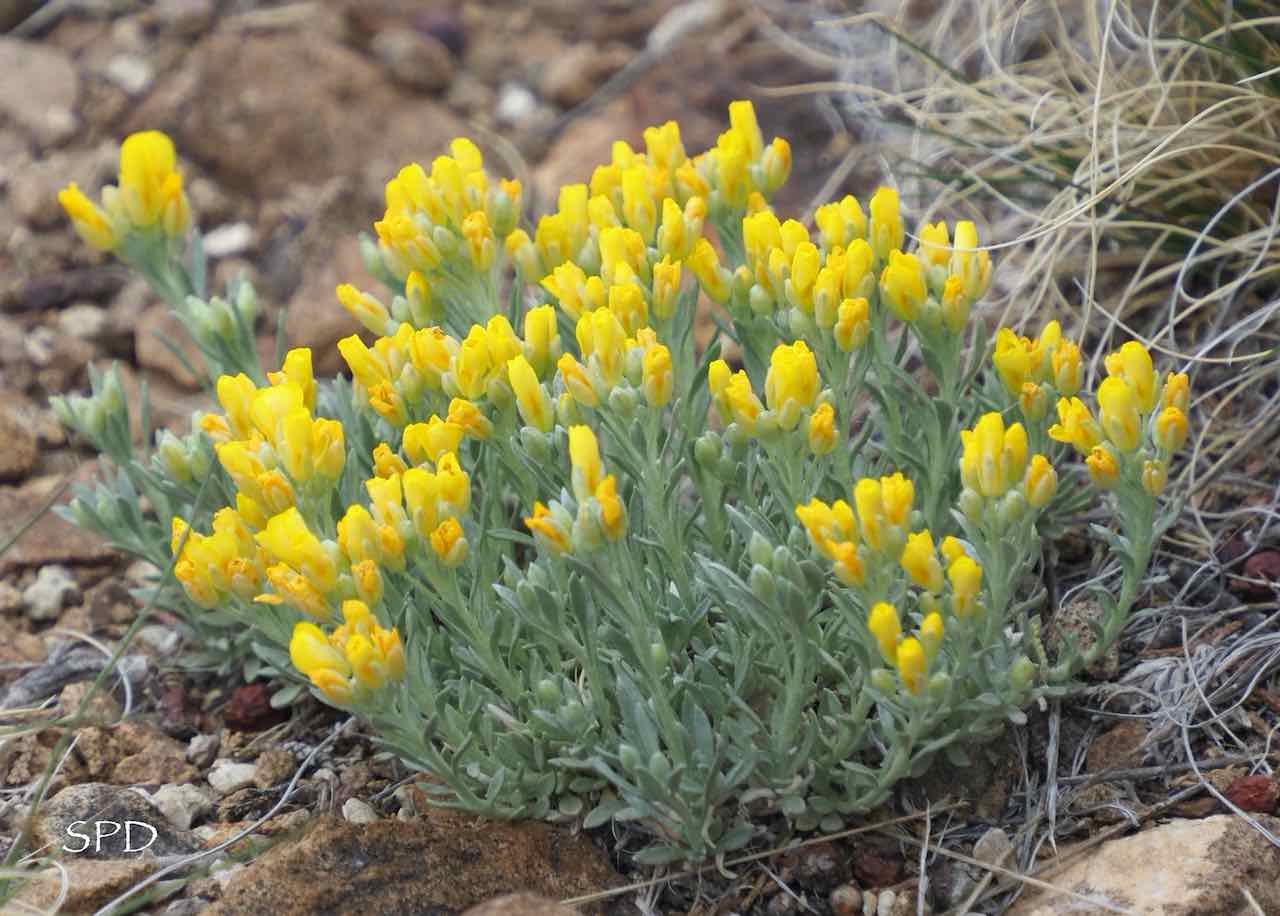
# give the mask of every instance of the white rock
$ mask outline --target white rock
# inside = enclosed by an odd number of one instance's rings
[[[534,115],[538,107],[537,98],[529,88],[517,83],[508,83],[501,88],[495,112],[495,116],[499,122],[511,125],[518,125],[527,121]]]
[[[87,340],[95,340],[101,337],[107,325],[108,314],[105,308],[89,303],[76,303],[60,311],[58,315],[59,328],[65,333],[75,337]]]
[[[220,744],[220,735],[216,734],[199,734],[191,738],[186,753],[186,759],[199,767],[209,766],[216,757]]]
[[[877,902],[876,912],[876,916],[892,916],[893,911],[896,900],[896,893],[890,890],[885,890],[880,892]]]
[[[1050,871],[1040,876],[1054,886],[1076,896],[1037,891],[1025,895],[1008,911],[1013,916],[1055,916],[1062,913],[1102,912],[1085,901],[1095,901],[1123,911],[1146,913],[1231,914],[1249,912],[1280,913],[1280,851],[1245,820],[1232,815],[1219,815],[1197,820],[1177,820],[1095,847],[1060,871]],[[1274,835],[1280,830],[1280,818],[1254,814],[1259,823]],[[1260,909],[1251,909],[1241,891],[1247,886]]]
[[[247,867],[243,864],[236,863],[223,868],[218,869],[211,872],[210,877],[214,879],[224,891],[231,881],[241,872]]]
[[[177,648],[180,641],[180,634],[170,627],[156,624],[142,626],[136,637],[162,655],[170,654]]]
[[[118,54],[111,58],[105,67],[104,75],[108,80],[131,95],[139,95],[148,89],[154,80],[154,69],[148,60],[142,56],[131,54]]]
[[[174,826],[184,830],[190,829],[193,820],[212,809],[213,801],[206,793],[193,784],[168,784],[161,787],[151,796],[151,800]]]
[[[253,764],[237,762],[225,759],[215,761],[207,777],[209,784],[221,795],[226,795],[254,784],[256,768]]]
[[[372,823],[380,820],[379,815],[369,804],[358,798],[352,797],[343,804],[342,813],[344,819],[353,824],[361,824]]]
[[[241,254],[251,249],[255,241],[255,233],[249,223],[242,221],[222,225],[210,230],[203,238],[203,247],[206,255],[210,258],[224,258]]]
[[[27,615],[31,620],[42,621],[55,619],[67,602],[76,596],[79,591],[77,583],[66,568],[57,564],[41,567],[35,581],[23,591],[23,600],[27,610]]]

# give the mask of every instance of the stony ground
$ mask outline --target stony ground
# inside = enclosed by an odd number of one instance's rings
[[[584,180],[619,136],[637,142],[644,126],[677,117],[690,150],[713,144],[729,100],[752,95],[766,131],[790,137],[798,158],[785,205],[803,209],[853,141],[808,98],[769,99],[756,89],[831,76],[784,45],[754,8],[733,2],[582,2],[255,2],[251,0],[92,0],[47,4],[1,1],[0,58],[0,546],[21,534],[0,556],[0,846],[6,849],[24,825],[38,781],[56,763],[46,802],[30,822],[36,847],[49,856],[66,846],[69,825],[91,818],[151,823],[159,832],[146,857],[130,854],[127,835],[61,857],[64,870],[32,868],[19,900],[42,911],[93,912],[164,865],[212,849],[196,868],[158,876],[148,913],[349,913],[454,913],[503,892],[530,891],[559,900],[650,877],[610,854],[608,834],[589,836],[542,824],[496,825],[429,808],[407,773],[350,726],[308,701],[283,712],[269,708],[270,685],[238,686],[174,667],[179,638],[173,619],[158,611],[139,631],[115,679],[61,758],[62,729],[28,726],[71,713],[140,608],[131,594],[149,571],[45,511],[69,483],[97,473],[92,456],[67,439],[46,406],[50,395],[84,389],[88,364],[118,362],[131,395],[147,380],[157,425],[182,425],[206,397],[161,338],[182,339],[182,331],[144,284],[80,245],[55,204],[56,192],[69,178],[90,189],[113,178],[117,143],[129,131],[157,127],[175,136],[213,266],[215,287],[243,272],[266,302],[283,309],[290,344],[312,346],[320,372],[337,368],[335,342],[354,328],[332,296],[337,281],[363,282],[355,235],[381,213],[382,184],[404,161],[430,159],[457,133],[474,136],[498,172],[522,178],[536,213],[565,181]],[[687,886],[673,900],[643,890],[590,906],[611,911],[648,907],[704,912],[917,912],[919,852],[904,838],[882,833],[822,844]],[[1130,876],[1179,849],[1178,880],[1148,891],[1171,894],[1168,912],[1229,912],[1214,888],[1244,882],[1268,911],[1280,911],[1280,857],[1203,792],[1158,812],[1208,820],[1144,832],[1063,872],[1065,884],[1115,890],[1113,906],[1135,906]],[[933,799],[958,790],[972,803],[958,847],[987,863],[1002,863],[1008,840],[997,830],[1019,778],[1005,753],[963,778],[945,777]],[[1093,743],[1085,773],[1142,765],[1142,731],[1077,724]],[[932,856],[926,906],[946,910],[977,892],[984,869]],[[1275,810],[1277,786],[1270,778],[1223,765],[1211,773],[1223,792],[1255,813]],[[1122,819],[1116,782],[1097,782],[1063,808],[1095,834]],[[870,156],[846,186],[861,193],[880,167]],[[680,38],[665,57],[649,53],[664,28]],[[493,912],[556,912],[524,898]],[[1031,898],[1019,913],[1066,912]],[[270,349],[274,315],[266,316],[262,346]],[[626,77],[617,91],[599,89],[619,72]]]

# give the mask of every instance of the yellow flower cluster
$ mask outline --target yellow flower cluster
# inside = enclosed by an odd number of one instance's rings
[[[435,158],[428,173],[418,162],[405,166],[385,187],[386,208],[382,219],[373,224],[384,266],[423,302],[430,302],[432,285],[442,277],[442,265],[447,261],[451,271],[466,263],[476,275],[486,275],[495,262],[499,240],[512,231],[520,214],[522,191],[518,180],[489,181],[479,149],[469,140],[459,137],[450,143],[450,155]]]
[[[130,234],[159,233],[161,237],[171,240],[183,238],[190,224],[190,210],[183,186],[182,174],[177,170],[175,148],[169,137],[159,131],[146,131],[129,135],[121,145],[118,184],[103,187],[100,207],[92,201],[72,182],[59,192],[58,199],[82,239],[92,247],[106,251],[119,250]]]
[[[397,630],[380,627],[368,605],[360,600],[346,600],[342,606],[343,623],[327,636],[318,625],[306,621],[298,623],[293,632],[289,647],[291,662],[333,703],[340,706],[349,706],[361,700],[367,694],[397,681],[403,677],[405,666],[404,651]]]
[[[896,669],[903,685],[911,694],[919,695],[924,688],[929,668],[940,650],[944,633],[943,616],[936,611],[928,613],[921,622],[914,636],[904,636],[901,622],[897,609],[889,602],[877,602],[868,613],[867,625],[885,662]]]
[[[869,569],[878,570],[897,561],[908,536],[915,491],[913,482],[899,473],[879,478],[863,478],[855,484],[853,492],[854,508],[842,499],[829,504],[816,498],[795,508],[796,516],[805,528],[815,548],[833,564],[833,571],[844,584],[853,587],[866,586]]]
[[[999,499],[1012,491],[1019,493],[1033,510],[1043,508],[1052,499],[1057,487],[1056,471],[1044,455],[1036,454],[1028,457],[1028,440],[1026,430],[1020,422],[1006,427],[1003,418],[998,412],[989,412],[980,418],[973,429],[960,431],[963,450],[960,465],[962,483],[967,491],[987,500]]]
[[[1189,381],[1184,373],[1168,373],[1162,383],[1146,347],[1132,340],[1104,358],[1108,375],[1095,392],[1099,410],[1098,420],[1078,397],[1061,398],[1057,405],[1059,422],[1048,429],[1052,439],[1071,444],[1085,459],[1091,478],[1101,489],[1114,488],[1125,470],[1130,467],[1148,493],[1157,497],[1167,483],[1168,458],[1184,444],[1188,431]]]
[[[1081,353],[1077,344],[1062,337],[1060,323],[1051,319],[1036,339],[1020,336],[1010,329],[1004,327],[997,333],[993,362],[1004,387],[1018,402],[1023,415],[1029,422],[1038,423],[1046,416],[1049,404],[1054,396],[1070,398],[1076,395],[1082,383]]]
[[[549,506],[536,501],[532,515],[523,520],[540,546],[557,555],[577,549],[592,550],[606,540],[616,543],[626,532],[626,508],[618,493],[617,478],[612,474],[606,474],[595,434],[587,425],[574,425],[568,429],[572,487],[577,509],[576,519],[559,501],[553,500]]]
[[[752,213],[743,220],[743,239],[746,261],[742,281],[752,313],[767,315],[786,305],[812,320],[820,330],[830,333],[841,350],[847,352],[862,345],[869,333],[869,298],[877,291],[892,314],[905,321],[922,323],[926,327],[945,327],[953,336],[962,332],[972,305],[990,284],[991,266],[988,252],[979,250],[975,226],[970,222],[957,223],[953,246],[945,222],[923,227],[917,251],[904,253],[905,234],[897,191],[883,186],[871,197],[868,216],[852,195],[818,208],[814,216],[819,235],[815,242],[804,225],[794,220],[781,221],[767,208]],[[726,279],[709,266],[697,272],[711,298],[724,303],[729,293]]]
[[[722,422],[735,424],[742,436],[767,436],[779,431],[789,433],[803,423],[809,448],[816,455],[828,454],[834,447],[836,436],[834,408],[829,401],[829,393],[823,392],[815,355],[802,339],[789,344],[778,344],[772,352],[764,384],[765,401],[761,401],[754,392],[745,369],[733,372],[725,360],[714,360],[708,367],[708,385]]]

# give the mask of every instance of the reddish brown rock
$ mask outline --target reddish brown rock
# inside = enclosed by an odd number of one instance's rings
[[[246,916],[267,913],[285,916],[343,911],[358,899],[361,913],[373,916],[414,912],[459,911],[504,893],[530,891],[556,900],[610,888],[622,882],[601,851],[586,838],[540,823],[507,823],[434,808],[422,821],[386,821],[357,825],[323,817],[300,841],[274,847],[231,881],[219,902],[207,911],[207,916]]]
[[[1274,778],[1259,774],[1238,777],[1225,791],[1223,796],[1246,812],[1269,814],[1274,812],[1280,799],[1280,786]]]

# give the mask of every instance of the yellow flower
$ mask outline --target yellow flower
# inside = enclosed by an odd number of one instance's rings
[[[1113,489],[1119,477],[1120,469],[1116,457],[1112,451],[1104,445],[1094,446],[1086,460],[1086,466],[1093,482],[1101,489]]]
[[[918,320],[927,296],[927,288],[923,266],[916,256],[893,250],[888,257],[888,264],[881,273],[880,288],[883,301],[897,317],[905,321]]]
[[[919,640],[914,637],[906,637],[898,646],[895,659],[895,664],[904,686],[913,694],[919,694],[924,686],[927,666],[926,653]]]
[[[966,556],[967,554],[962,542],[954,536],[948,535],[941,542],[939,550],[949,565],[961,556]]]
[[[439,482],[436,474],[421,468],[411,468],[402,475],[405,505],[408,517],[419,537],[428,541],[440,522],[439,501]]]
[[[569,551],[571,545],[570,528],[572,521],[558,503],[554,504],[557,511],[553,511],[540,502],[535,502],[532,516],[524,518],[524,522],[540,544],[556,554],[562,554]]]
[[[1167,483],[1168,476],[1166,463],[1162,460],[1155,459],[1144,461],[1141,479],[1144,490],[1153,497],[1158,497],[1163,491]]]
[[[404,656],[398,633],[395,629],[387,630],[375,626],[369,636],[359,633],[349,636],[344,647],[346,659],[358,684],[368,690],[380,689],[400,679],[404,671]]]
[[[839,201],[826,204],[817,208],[814,216],[815,224],[821,233],[824,246],[828,251],[838,247],[848,247],[850,243],[856,239],[865,239],[867,232],[867,220],[857,200],[852,195],[847,195]]]
[[[530,309],[525,315],[523,324],[524,342],[524,354],[540,378],[549,371],[560,351],[560,341],[555,309],[549,304]]]
[[[811,409],[815,403],[820,387],[815,356],[801,339],[790,345],[779,345],[773,350],[765,384],[766,404],[777,416],[782,429],[789,431],[796,427],[803,412]]]
[[[822,265],[817,247],[812,242],[806,241],[798,246],[792,258],[790,274],[786,282],[786,290],[787,298],[793,306],[808,314],[813,313],[813,297],[814,285]]]
[[[332,645],[318,626],[308,621],[302,621],[295,624],[289,647],[290,658],[295,668],[310,679],[329,701],[338,705],[350,705],[354,699],[354,693],[349,682],[351,667],[344,653]]]
[[[682,269],[680,261],[672,261],[669,257],[665,257],[653,266],[653,284],[652,295],[654,315],[661,320],[669,319],[674,313],[679,301],[679,294],[682,275]]]
[[[926,661],[932,662],[940,649],[944,633],[944,622],[940,613],[935,611],[928,614],[921,623],[919,630],[919,638],[924,650]]]
[[[433,415],[427,422],[410,424],[404,428],[402,445],[408,459],[416,465],[428,462],[434,464],[442,454],[456,451],[465,435],[462,425],[441,419],[438,415]]]
[[[612,389],[621,381],[625,367],[627,334],[623,325],[611,309],[600,309],[583,316],[577,323],[576,334],[582,355],[589,365],[595,369],[606,390]]]
[[[361,599],[372,604],[377,604],[382,598],[384,591],[384,586],[381,571],[374,560],[366,560],[355,564],[351,568],[351,576],[357,592]]]
[[[120,152],[119,199],[130,224],[144,230],[159,223],[170,238],[176,238],[186,230],[190,217],[181,177],[176,168],[176,152],[170,138],[159,131],[146,131],[129,135],[122,143]]]
[[[717,303],[723,305],[728,301],[731,291],[732,278],[730,272],[722,267],[718,256],[708,240],[704,238],[699,238],[686,262],[697,278],[708,298]]]
[[[1077,393],[1082,383],[1082,363],[1080,349],[1074,342],[1063,340],[1052,350],[1051,361],[1054,387],[1060,395],[1070,397]]]
[[[467,554],[468,544],[461,525],[455,517],[449,517],[439,524],[430,535],[430,544],[436,555],[445,566],[451,568],[458,566],[464,561]]]
[[[608,309],[618,320],[627,335],[632,335],[648,322],[648,310],[643,291],[636,282],[623,282],[612,285],[608,292]]]
[[[868,629],[876,640],[880,652],[884,660],[891,665],[895,663],[902,634],[900,619],[896,607],[886,602],[879,602],[872,607],[868,619]]]
[[[449,514],[462,515],[469,511],[471,501],[470,478],[462,468],[456,456],[447,452],[438,459],[436,473],[439,497],[444,508]]]
[[[819,456],[831,453],[835,448],[836,442],[835,419],[835,411],[831,404],[825,402],[818,405],[809,418],[807,433],[807,440],[810,451],[815,455]]]
[[[514,393],[519,414],[526,424],[544,432],[550,432],[555,425],[555,416],[554,407],[546,391],[539,381],[536,372],[522,354],[507,362],[509,383]]]
[[[1056,472],[1044,454],[1035,454],[1030,460],[1023,483],[1024,494],[1029,505],[1035,509],[1041,509],[1049,503],[1056,492],[1057,482]]]
[[[993,356],[993,363],[1007,391],[1015,397],[1020,394],[1024,385],[1036,382],[1038,378],[1041,355],[1036,343],[1028,338],[1019,336],[1009,328],[1001,328],[997,334]]]
[[[936,593],[941,592],[944,583],[943,570],[935,549],[931,534],[927,528],[908,536],[900,558],[900,565],[917,586],[927,591]]]
[[[1150,412],[1155,405],[1157,394],[1156,386],[1157,378],[1149,351],[1138,341],[1128,341],[1118,351],[1107,355],[1104,362],[1109,375],[1122,379],[1132,390],[1138,410],[1144,414]]]
[[[583,503],[592,496],[604,477],[603,465],[600,457],[598,441],[590,427],[583,425],[576,425],[569,428],[569,447],[572,470],[572,483],[575,496],[579,503]]]
[[[985,250],[978,250],[978,238],[975,224],[970,221],[961,221],[956,224],[953,254],[950,263],[950,273],[960,277],[963,284],[963,294],[971,304],[984,294],[990,285],[991,273],[990,254]]]
[[[402,474],[408,467],[400,456],[392,450],[388,444],[384,442],[375,447],[372,454],[374,472],[377,477],[386,478],[396,474]]]
[[[963,619],[971,616],[976,607],[978,595],[981,589],[982,567],[966,554],[962,553],[951,560],[948,570],[948,577],[951,587],[951,595],[952,609],[956,616]]]
[[[868,239],[878,259],[883,263],[888,260],[892,251],[901,249],[905,236],[905,231],[900,212],[899,196],[896,190],[888,187],[881,187],[875,192],[870,201],[870,223]]]
[[[1028,381],[1023,384],[1018,397],[1019,406],[1023,415],[1029,422],[1038,423],[1044,419],[1047,414],[1049,398],[1047,388],[1043,385]]]
[[[1017,422],[1006,429],[1000,413],[990,412],[979,419],[973,430],[962,430],[963,455],[961,461],[962,480],[965,486],[985,497],[992,498],[1001,496],[1022,480],[1027,458],[1027,436],[1023,425]]]
[[[674,384],[673,371],[669,349],[664,344],[655,344],[644,351],[642,359],[642,387],[647,403],[654,408],[660,408],[666,405],[672,397]]]
[[[834,327],[834,336],[837,344],[843,352],[849,352],[861,346],[867,339],[870,329],[868,300],[864,298],[845,298],[838,308],[836,323]]]
[[[906,536],[905,525],[909,517],[914,497],[914,487],[912,482],[899,473],[878,479],[864,478],[855,483],[854,498],[862,538],[871,549],[895,552],[902,546]]]
[[[381,555],[378,540],[377,524],[367,509],[358,503],[348,507],[344,515],[337,523],[337,542],[340,550],[352,565],[368,560],[378,560]]]
[[[605,477],[596,488],[594,495],[599,504],[601,527],[609,540],[617,541],[625,534],[626,522],[625,506],[617,494],[617,485],[615,476],[611,474]]]
[[[81,239],[93,248],[104,251],[113,250],[117,244],[117,238],[105,212],[88,198],[74,182],[70,183],[58,193],[58,201],[72,221],[73,226]]]
[[[593,408],[599,406],[599,397],[596,393],[585,368],[572,354],[564,353],[556,364],[566,390],[576,403]]]
[[[925,224],[919,231],[919,244],[918,253],[928,265],[946,268],[951,259],[951,248],[949,232],[946,222],[941,220],[933,224]]]
[[[832,544],[831,550],[833,565],[833,569],[838,579],[848,587],[858,587],[865,584],[865,568],[858,554],[856,545],[848,540]]]
[[[480,410],[474,403],[462,398],[451,399],[445,423],[459,427],[467,437],[484,440],[489,437],[493,430],[493,424]],[[456,450],[456,446],[445,450],[452,451]]]
[[[1188,421],[1185,413],[1178,406],[1168,406],[1161,410],[1155,420],[1153,438],[1156,445],[1165,452],[1171,452],[1179,450],[1185,442],[1188,432]]]
[[[1077,397],[1065,398],[1058,399],[1057,406],[1059,423],[1051,426],[1048,432],[1050,437],[1056,441],[1070,443],[1081,454],[1087,454],[1103,440],[1103,431],[1086,405]]]
[[[330,592],[337,583],[337,568],[329,551],[309,529],[295,506],[270,518],[265,529],[255,535],[256,541],[263,546],[272,557],[305,576],[322,592]]]
[[[266,568],[266,577],[274,590],[274,594],[261,594],[255,597],[255,602],[270,604],[288,603],[299,611],[317,620],[326,621],[332,616],[332,609],[324,595],[308,577],[292,569],[283,563],[278,563]]]
[[[403,475],[395,475],[385,478],[371,478],[365,482],[365,488],[370,498],[372,513],[380,525],[389,525],[393,527],[400,527],[408,520],[402,502],[403,480],[416,469],[410,469]]]
[[[420,374],[427,385],[434,389],[439,389],[442,385],[443,375],[448,371],[454,360],[460,345],[457,340],[444,332],[441,328],[435,326],[421,329],[413,333],[409,345],[409,355],[413,366]]]
[[[1175,407],[1186,414],[1189,409],[1189,383],[1188,376],[1184,373],[1170,373],[1166,379],[1162,389],[1161,400],[1162,408]]]
[[[1132,452],[1138,447],[1141,437],[1140,401],[1134,389],[1125,378],[1114,375],[1100,383],[1097,394],[1101,425],[1111,443],[1122,452]],[[1154,385],[1152,389],[1154,400]]]
[[[756,434],[759,415],[763,412],[764,406],[752,390],[748,376],[744,369],[732,374],[717,401],[718,408],[722,408],[727,414],[722,413],[722,419],[736,423],[745,435],[752,436]],[[719,382],[719,371],[716,375]]]
[[[375,334],[382,335],[394,328],[394,322],[388,308],[379,300],[370,294],[361,291],[351,284],[343,283],[336,286],[336,295],[343,308],[365,327]]]

